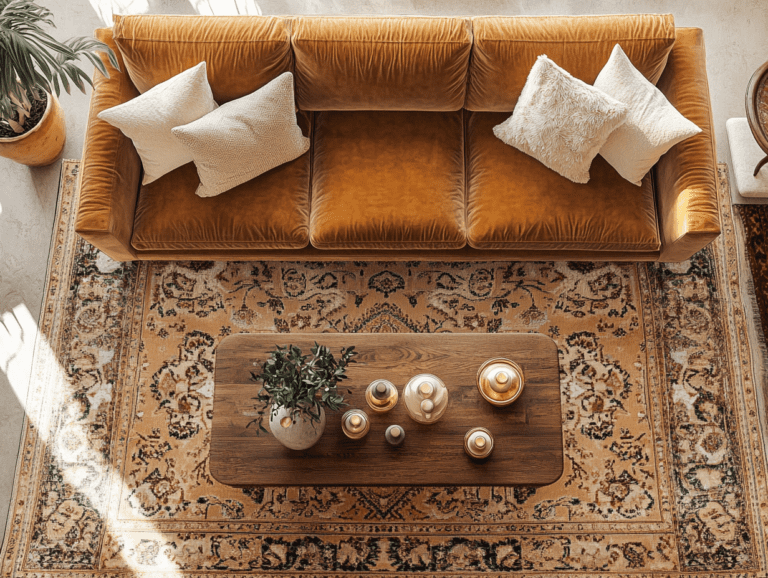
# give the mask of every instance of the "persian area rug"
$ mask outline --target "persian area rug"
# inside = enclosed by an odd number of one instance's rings
[[[26,426],[2,559],[2,576],[258,576],[262,575],[337,576],[383,575],[660,576],[765,577],[768,570],[766,461],[758,420],[757,394],[739,291],[740,277],[727,192],[721,195],[725,234],[689,261],[681,264],[559,263],[190,262],[116,263],[79,239],[72,230],[79,164],[64,162],[58,217]],[[566,471],[557,483],[544,487],[258,487],[238,489],[217,484],[208,471],[215,347],[224,336],[252,331],[273,331],[278,342],[289,343],[291,332],[539,332],[552,337],[559,347]]]
[[[760,323],[763,336],[768,336],[768,205],[734,205],[735,215],[740,219],[744,235],[744,244],[752,275],[754,294],[759,313]]]

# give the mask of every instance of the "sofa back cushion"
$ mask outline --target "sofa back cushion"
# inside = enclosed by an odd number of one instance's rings
[[[158,84],[203,61],[207,63],[208,78],[216,101],[220,104],[242,97],[255,91],[286,71],[292,71],[293,60],[290,45],[290,20],[277,17],[251,16],[181,16],[153,15],[120,16],[114,16],[113,37],[122,55],[128,72],[137,89],[143,93]]]
[[[472,39],[470,22],[468,18],[396,17],[346,17],[298,17],[294,19],[291,39],[294,51],[297,105],[304,110],[365,110],[455,111],[462,108],[465,100],[467,75]]]
[[[513,110],[531,69],[539,55],[545,54],[573,76],[591,85],[608,60],[615,45],[619,44],[634,66],[654,85],[660,78],[675,40],[674,20],[672,15],[643,14],[635,15],[515,17],[472,17],[474,40],[470,69],[466,108],[473,111],[509,112]]]

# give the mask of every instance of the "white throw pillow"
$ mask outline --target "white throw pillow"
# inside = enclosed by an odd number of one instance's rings
[[[617,100],[573,77],[545,55],[540,55],[532,68],[511,117],[492,129],[495,135],[504,142],[535,158],[554,171],[576,183],[587,183],[589,179],[589,169],[592,161],[612,131],[624,122],[627,114],[627,107]]]
[[[143,185],[149,184],[171,171],[192,161],[192,157],[188,150],[175,139],[171,132],[171,128],[189,123],[217,109],[207,77],[206,62],[201,63],[157,85],[134,99],[99,113],[98,117],[116,127],[132,140],[141,159],[144,170]]]
[[[636,69],[618,44],[614,48],[609,60],[596,79],[594,86],[627,105],[629,110],[626,122],[614,130],[598,153],[623,177],[639,187],[644,176],[669,149],[679,142],[701,132],[700,128],[680,114],[661,92]]]
[[[210,114],[187,125],[174,128],[172,133],[190,152],[194,158],[201,183],[195,194],[202,197],[216,196],[269,170],[299,157],[310,148],[310,140],[302,135],[301,129],[297,126],[292,73],[285,72],[255,92],[236,100],[226,103]]]

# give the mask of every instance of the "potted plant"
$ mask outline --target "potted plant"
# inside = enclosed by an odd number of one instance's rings
[[[249,423],[257,425],[260,431],[268,432],[263,421],[268,410],[270,431],[285,446],[292,449],[307,449],[316,443],[323,433],[326,422],[325,409],[337,411],[346,404],[343,396],[338,390],[339,381],[347,378],[345,373],[348,364],[354,362],[353,356],[357,354],[352,347],[342,349],[338,362],[328,348],[315,343],[310,355],[303,355],[300,349],[292,345],[277,348],[264,363],[260,374],[251,373],[253,381],[260,381],[264,384],[255,399],[258,403],[258,417]]]
[[[119,70],[115,53],[99,40],[81,37],[59,42],[42,29],[43,25],[54,26],[51,11],[36,4],[31,0],[0,0],[0,155],[29,166],[40,166],[52,163],[61,152],[65,142],[66,131],[63,113],[56,97],[62,86],[69,94],[71,82],[84,93],[85,83],[92,84],[90,78],[74,62],[83,57],[92,62],[101,73],[108,77],[108,72],[97,52],[106,52],[112,65]]]

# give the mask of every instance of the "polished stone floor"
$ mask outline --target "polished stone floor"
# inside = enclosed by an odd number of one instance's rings
[[[603,14],[653,12],[674,13],[677,26],[694,26],[703,28],[708,58],[708,71],[720,161],[728,159],[725,125],[727,118],[744,116],[744,91],[751,73],[768,58],[768,13],[762,0],[637,0],[630,3],[617,0],[474,0],[257,0],[37,0],[40,4],[52,9],[57,27],[52,33],[59,39],[91,34],[95,28],[110,25],[112,13],[225,14],[366,14],[491,15]],[[23,416],[36,323],[40,312],[60,167],[58,162],[48,167],[31,169],[0,158],[0,327],[0,537],[4,531],[8,505],[10,500]],[[60,97],[67,116],[68,138],[63,157],[80,159],[89,95],[74,93]]]

